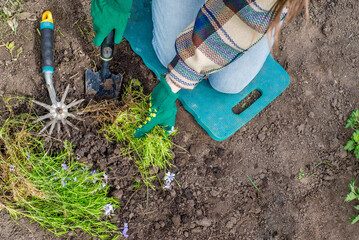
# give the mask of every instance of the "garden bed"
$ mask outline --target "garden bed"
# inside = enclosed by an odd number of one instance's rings
[[[219,142],[213,141],[179,102],[176,123],[179,133],[173,137],[173,167],[168,170],[175,173],[177,183],[164,191],[158,181],[154,181],[156,191],[138,183],[142,181],[134,160],[121,156],[121,142],[109,142],[94,123],[95,114],[85,118],[84,123],[76,122],[80,130],[74,130],[71,137],[61,136],[73,143],[73,151],[79,162],[88,164],[91,168],[106,172],[109,176],[109,196],[119,200],[119,207],[111,219],[121,232],[126,221],[129,228],[129,239],[354,239],[359,233],[359,228],[348,221],[357,214],[354,201],[346,204],[344,200],[349,190],[348,185],[359,173],[358,163],[353,154],[343,149],[353,132],[345,128],[346,120],[354,109],[359,107],[358,52],[359,47],[358,30],[359,7],[356,0],[348,0],[344,2],[320,0],[311,4],[310,19],[307,26],[303,16],[284,28],[280,46],[275,58],[284,67],[291,77],[291,83],[288,89],[259,114],[229,139]],[[68,83],[71,87],[67,102],[81,98],[87,98],[82,108],[95,103],[84,95],[84,73],[86,68],[93,69],[100,64],[99,49],[92,44],[90,1],[41,1],[24,1],[21,11],[28,13],[20,22],[15,36],[11,30],[1,38],[0,45],[13,42],[15,46],[12,53],[5,47],[0,47],[0,95],[23,96],[45,102],[49,100],[41,70],[40,38],[37,31],[41,14],[46,10],[52,10],[55,21],[55,63],[54,86],[60,96]],[[124,40],[116,48],[111,70],[124,76],[124,87],[129,86],[132,79],[138,79],[147,95],[151,92],[158,81]],[[20,219],[20,226],[10,220],[6,211],[0,211],[0,239],[57,239],[54,235],[26,219]],[[88,239],[87,235],[71,231],[64,239]],[[8,117],[5,101],[0,101],[0,109],[3,120]],[[24,113],[26,108],[16,107],[16,113]],[[46,111],[36,107],[34,111],[40,115]],[[55,141],[53,147],[61,148]],[[122,102],[114,102],[120,107]]]

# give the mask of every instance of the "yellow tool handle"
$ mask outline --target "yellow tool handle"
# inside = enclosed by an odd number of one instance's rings
[[[47,12],[44,12],[42,16],[42,20],[41,23],[44,22],[49,22],[53,23],[53,19],[52,14],[50,11],[45,11]]]

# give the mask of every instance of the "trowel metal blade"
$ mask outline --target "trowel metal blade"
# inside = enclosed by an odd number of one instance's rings
[[[94,72],[90,70],[86,70],[86,94],[100,97],[111,98],[115,98],[119,97],[120,90],[122,82],[122,75],[120,74],[114,75],[113,73],[109,78],[105,79],[101,79],[100,73],[98,72]]]

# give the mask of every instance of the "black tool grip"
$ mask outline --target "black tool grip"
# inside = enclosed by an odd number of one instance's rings
[[[54,68],[53,55],[53,49],[54,43],[53,45],[54,39],[54,33],[53,29],[47,28],[45,28],[40,30],[41,34],[41,39],[42,59],[42,64],[43,68],[50,67]]]
[[[114,40],[115,30],[112,30],[104,40],[101,45],[101,59],[104,61],[109,61],[112,59],[114,50]]]

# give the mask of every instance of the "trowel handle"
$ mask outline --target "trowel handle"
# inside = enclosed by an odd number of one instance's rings
[[[101,51],[102,67],[100,71],[101,79],[105,80],[106,79],[111,77],[111,73],[109,69],[109,64],[111,59],[112,60],[114,49],[114,31],[116,30],[112,30],[104,40],[102,44],[101,45]]]
[[[53,53],[54,31],[54,26],[53,21],[52,14],[50,11],[46,11],[42,16],[42,20],[40,24],[41,39],[42,61],[42,67],[43,73],[46,72],[52,72],[54,71],[53,66],[54,68],[53,57]]]
[[[114,48],[114,40],[115,30],[112,30],[104,40],[101,45],[101,59],[106,62],[111,60],[113,56]]]

